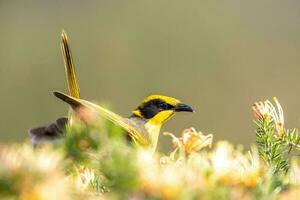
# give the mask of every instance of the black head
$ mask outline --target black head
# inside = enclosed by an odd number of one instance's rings
[[[159,113],[163,113],[161,112],[168,111],[163,117],[163,118],[168,117],[168,114],[171,115],[175,112],[179,112],[183,111],[188,112],[193,112],[192,108],[189,106],[180,102],[180,101],[174,98],[160,95],[153,95],[148,97],[147,97],[137,109],[133,111],[134,115],[141,117],[145,119],[150,119],[157,115]],[[163,120],[165,119],[160,119]]]

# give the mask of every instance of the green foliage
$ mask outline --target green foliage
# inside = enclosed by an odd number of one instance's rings
[[[300,170],[299,162],[290,153],[292,149],[299,150],[300,137],[297,129],[279,129],[283,131],[278,134],[277,121],[267,115],[262,118],[258,118],[256,122],[257,127],[256,131],[257,149],[253,148],[248,153],[244,153],[241,148],[235,148],[226,141],[217,143],[212,150],[201,150],[211,144],[212,135],[205,135],[192,128],[184,130],[180,138],[171,134],[174,151],[168,155],[162,155],[158,152],[151,154],[144,149],[140,149],[133,146],[126,139],[122,130],[110,123],[101,122],[90,125],[77,123],[67,128],[65,137],[54,143],[35,149],[27,144],[6,145],[0,148],[0,199],[102,199],[188,199],[297,199],[297,193],[300,189]],[[292,158],[295,162],[291,163]]]
[[[294,171],[295,167],[295,163],[292,170],[291,169],[291,159],[293,159],[293,155],[291,153],[292,149],[299,150],[300,136],[297,129],[285,129],[283,125],[284,125],[284,120],[283,111],[280,104],[276,98],[274,98],[276,108],[272,105],[270,101],[259,102],[254,104],[253,109],[257,117],[257,121],[255,121],[257,126],[256,133],[256,139],[260,157],[264,160],[267,165],[272,171],[271,175],[266,178],[257,189],[255,193],[256,198],[262,199],[262,197],[269,196],[269,197],[275,194],[286,191],[293,185],[293,181],[289,181],[295,177],[287,177],[289,171]]]
[[[207,192],[208,196],[208,199],[213,200],[217,199],[220,200],[225,200],[230,198],[230,188],[229,188],[225,186],[221,185],[219,186],[210,188],[209,187]]]
[[[12,175],[8,173],[6,174],[1,174],[0,179],[0,196],[9,196],[16,195],[18,193],[18,189],[20,186],[20,177],[16,176],[12,176]]]
[[[107,179],[109,187],[113,189],[115,192],[119,192],[123,194],[130,191],[137,187],[137,180],[138,172],[137,168],[136,163],[132,162],[135,160],[134,156],[134,152],[125,145],[120,141],[115,141],[109,144],[111,145],[110,151],[105,151],[101,157],[101,162],[99,162],[101,171]]]
[[[300,140],[300,135],[298,131],[298,129],[294,129],[290,130],[285,130],[285,133],[283,134],[282,141],[284,144],[289,146],[289,150],[288,152],[289,154],[294,147],[296,150],[300,150],[300,144],[299,146]]]
[[[66,154],[66,156],[70,158],[75,162],[81,163],[88,162],[90,159],[89,155],[88,157],[88,152],[93,151],[97,151],[99,148],[100,144],[100,140],[99,136],[96,132],[92,131],[91,127],[82,125],[77,125],[79,126],[74,126],[70,128],[68,128],[66,135],[66,137],[62,139],[62,144],[59,145],[60,148],[63,148],[63,150]]]
[[[259,153],[261,157],[269,166],[273,168],[273,173],[276,174],[281,173],[285,173],[289,170],[289,166],[290,160],[288,155],[294,147],[296,150],[300,150],[299,145],[300,140],[300,136],[297,129],[288,130],[290,129],[284,129],[281,137],[276,134],[275,123],[273,118],[266,116],[265,118],[257,120],[256,123],[257,127],[256,132],[256,141],[259,148]]]
[[[265,160],[268,165],[273,168],[274,172],[274,174],[277,174],[283,172],[287,172],[288,168],[288,164],[284,157],[284,153],[286,152],[286,146],[283,145],[282,140],[276,137],[275,130],[275,124],[273,119],[269,117],[267,117],[257,121],[256,124],[258,126],[256,130],[256,139],[259,151],[259,153],[262,159]]]
[[[120,128],[111,123],[103,123],[102,127],[96,127],[79,124],[68,129],[65,137],[58,148],[63,148],[64,152],[66,152],[66,156],[72,160],[72,167],[76,169],[83,165],[88,169],[92,169],[95,174],[95,179],[90,183],[89,188],[96,193],[102,193],[109,190],[114,192],[119,195],[124,195],[134,189],[137,185],[137,171],[134,161],[135,151],[125,139],[123,132]],[[73,169],[72,173],[74,173]]]

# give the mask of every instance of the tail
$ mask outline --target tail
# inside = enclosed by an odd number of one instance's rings
[[[75,68],[73,62],[72,56],[68,39],[67,34],[62,30],[61,40],[62,39],[61,45],[62,49],[67,80],[69,91],[70,96],[58,92],[54,92],[54,95],[68,103],[74,108],[76,108],[82,104],[78,101],[75,100],[80,97],[79,92],[79,88],[76,76]],[[48,142],[52,142],[58,138],[62,136],[65,131],[67,125],[71,120],[72,116],[69,113],[69,118],[63,117],[58,119],[53,123],[48,126],[45,126],[29,129],[29,133],[32,139],[32,143],[35,145]]]
[[[60,99],[67,103],[74,109],[76,109],[80,107],[81,106],[83,106],[81,102],[77,98],[70,96],[58,91],[55,91],[53,92],[54,96],[55,96]]]
[[[61,37],[62,41],[61,45],[64,59],[65,70],[66,72],[66,77],[68,85],[69,92],[70,96],[77,98],[80,98],[79,86],[77,81],[75,69],[74,65],[71,51],[69,43],[68,37],[65,31],[63,29]]]

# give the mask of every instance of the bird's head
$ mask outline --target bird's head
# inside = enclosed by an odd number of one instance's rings
[[[151,95],[143,100],[143,101],[133,112],[134,116],[139,117],[146,120],[150,120],[155,123],[160,124],[164,123],[166,121],[172,117],[176,112],[193,112],[193,109],[189,106],[183,103],[182,103],[177,99],[171,97],[159,95]]]

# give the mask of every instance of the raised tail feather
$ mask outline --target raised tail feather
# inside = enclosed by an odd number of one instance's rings
[[[61,39],[62,39],[61,45],[62,49],[62,53],[63,53],[65,69],[66,73],[66,77],[68,85],[69,91],[70,96],[77,98],[80,98],[79,87],[76,76],[76,73],[74,65],[71,51],[69,42],[68,37],[65,31],[62,31]]]
[[[54,140],[63,135],[63,131],[64,132],[70,118],[63,117],[58,119],[53,123],[48,126],[44,126],[33,128],[28,131],[32,139],[33,144],[36,145],[42,143],[50,142]],[[79,86],[77,81],[76,74],[69,42],[67,34],[62,30],[61,40],[61,44],[64,61],[67,82],[70,96],[73,97],[78,98],[80,97],[79,90]],[[69,96],[63,96],[63,94],[58,92],[54,92],[54,95],[68,103],[74,108],[80,105],[78,102],[72,101],[72,98],[65,98]],[[71,115],[68,116],[71,117]]]

